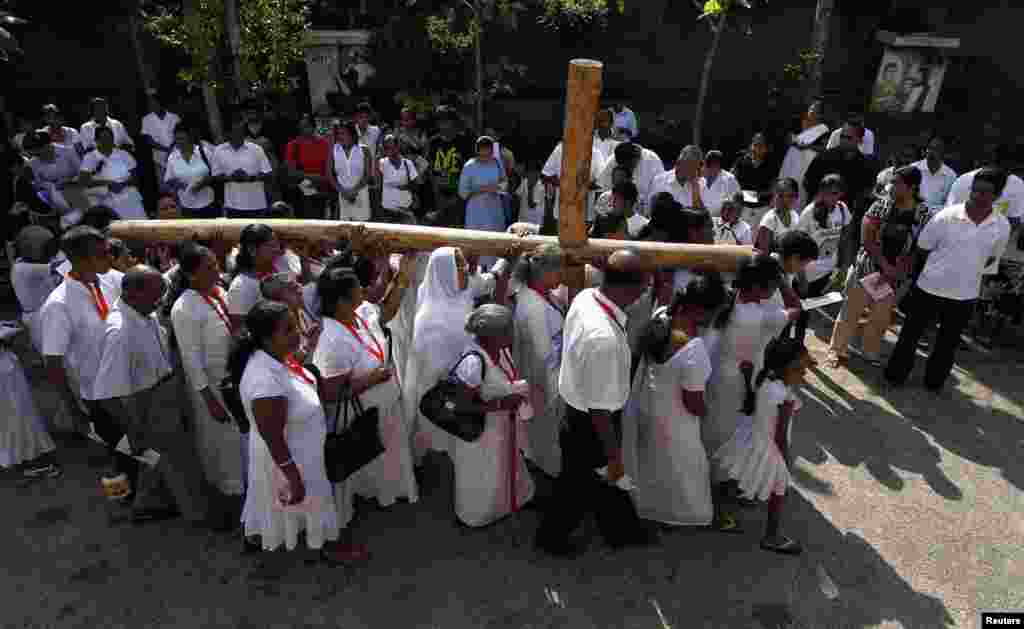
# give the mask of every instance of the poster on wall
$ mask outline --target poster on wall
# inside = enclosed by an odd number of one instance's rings
[[[925,35],[900,36],[880,31],[878,38],[887,44],[874,85],[871,104],[871,111],[893,113],[934,112],[940,93],[949,63],[945,49],[959,47],[959,39],[933,37]]]

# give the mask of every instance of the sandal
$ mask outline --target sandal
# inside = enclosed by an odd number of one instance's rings
[[[728,513],[722,513],[712,525],[713,530],[723,533],[741,534],[744,532],[742,527],[734,514]]]
[[[802,553],[802,548],[799,543],[785,536],[781,536],[779,543],[774,543],[765,538],[761,540],[760,545],[761,549],[768,551],[786,555],[794,556]]]

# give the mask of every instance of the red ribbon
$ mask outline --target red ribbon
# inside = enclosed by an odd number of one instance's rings
[[[384,352],[376,338],[374,337],[367,324],[358,315],[354,315],[355,320],[365,331],[368,337],[373,341],[375,348],[370,346],[362,337],[356,327],[349,323],[341,322],[344,327],[348,329],[350,333],[354,336],[358,343],[366,349],[368,353],[379,361],[383,366],[384,360]]]
[[[92,283],[82,280],[79,274],[70,271],[67,276],[85,285],[88,289],[91,297],[100,319],[105,321],[109,314],[110,308],[98,284],[98,280]]]
[[[285,358],[285,363],[288,369],[296,376],[302,380],[315,387],[316,383],[315,380],[309,376],[305,369],[295,360],[293,356],[290,355]]]
[[[227,306],[219,289],[215,286],[209,295],[199,293],[203,300],[214,310],[217,315],[224,323],[230,334],[232,331],[232,327]]]

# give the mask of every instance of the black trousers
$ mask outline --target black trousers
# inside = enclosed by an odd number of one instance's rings
[[[783,338],[791,337],[804,340],[809,323],[810,317],[810,312],[803,310],[795,324],[788,324],[780,335]],[[809,283],[806,292],[799,296],[803,299],[823,296],[830,283],[831,278],[831,274]],[[796,283],[794,281],[794,288],[799,293]]]
[[[126,434],[117,418],[112,417],[100,403],[95,401],[89,401],[86,403],[89,413],[89,417],[94,426],[96,432],[108,445],[111,461],[116,472],[127,474],[130,481],[134,485],[138,475],[139,463],[134,459],[115,450],[117,445]]]
[[[617,546],[629,543],[644,533],[630,494],[611,485],[594,471],[608,464],[601,441],[593,427],[590,415],[567,405],[566,425],[559,436],[562,455],[561,471],[537,535],[537,544],[553,547],[565,545],[573,531],[577,529],[587,513],[594,513],[602,535],[610,545]],[[621,421],[621,412],[615,415],[616,424]]]
[[[926,365],[925,386],[932,390],[941,389],[952,370],[961,335],[969,320],[975,304],[974,300],[964,301],[942,298],[926,292],[915,286],[910,293],[909,309],[893,354],[885,371],[885,377],[891,384],[904,384],[914,368],[918,343],[926,330],[936,319],[939,324],[939,331],[933,348]]]

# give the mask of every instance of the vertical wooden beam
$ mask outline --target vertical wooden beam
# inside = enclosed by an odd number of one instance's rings
[[[566,250],[584,247],[587,243],[586,224],[586,200],[590,191],[592,146],[595,117],[598,109],[602,83],[603,64],[597,60],[575,59],[569,63],[559,190],[559,243]],[[575,265],[564,268],[564,281],[573,295],[583,288],[585,276],[584,267]]]

